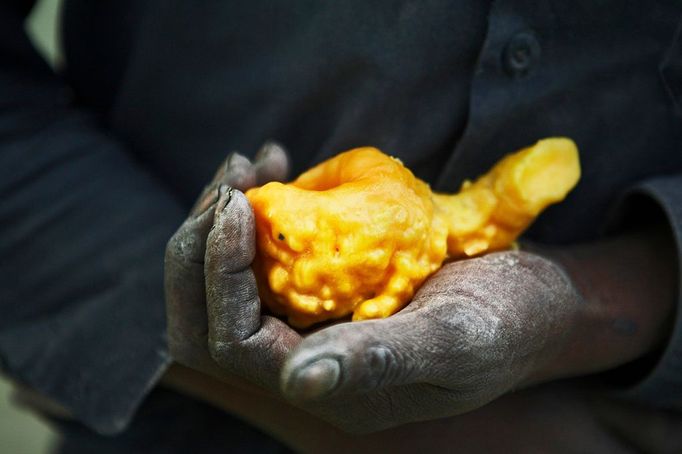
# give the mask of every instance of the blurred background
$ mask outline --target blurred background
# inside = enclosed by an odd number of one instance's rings
[[[10,380],[0,374],[0,454],[40,454],[49,453],[57,438],[57,434],[39,418],[30,412],[15,405],[11,402],[12,386]],[[38,49],[54,67],[60,59],[60,54],[56,37],[58,12],[61,4],[61,0],[38,0],[36,5],[26,25],[27,30]]]

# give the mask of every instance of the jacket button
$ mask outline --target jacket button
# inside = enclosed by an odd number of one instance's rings
[[[523,31],[516,34],[510,39],[505,48],[503,54],[503,65],[506,72],[513,77],[520,77],[527,74],[540,56],[541,50],[539,42],[535,34],[530,31]]]

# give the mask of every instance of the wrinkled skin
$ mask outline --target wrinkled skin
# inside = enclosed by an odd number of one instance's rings
[[[367,411],[366,420],[353,411],[345,423],[355,431],[373,430],[401,423],[454,415],[474,409],[529,381],[532,373],[545,366],[562,345],[561,331],[574,315],[580,299],[563,272],[547,260],[525,252],[502,252],[475,259],[447,264],[424,284],[408,307],[391,318],[328,327],[307,337],[294,351],[285,364],[282,379],[283,391],[297,399],[306,400],[360,393],[365,394]],[[330,390],[321,385],[331,383],[335,377],[337,382]]]
[[[582,296],[591,284],[583,282],[580,293],[559,262],[526,252],[500,252],[480,258],[447,264],[424,284],[407,307],[388,319],[336,324],[303,337],[279,319],[262,313],[251,265],[255,253],[253,213],[242,191],[269,178],[283,179],[286,162],[284,151],[274,145],[259,154],[253,164],[241,156],[232,156],[200,198],[191,214],[169,242],[166,257],[166,284],[170,351],[178,363],[279,399],[283,397],[307,411],[349,432],[371,432],[405,423],[456,415],[472,410],[510,391],[537,382],[605,370],[633,359],[655,347],[661,339],[661,324],[671,309],[668,292],[652,296],[653,301],[664,300],[658,313],[629,340],[611,328],[615,319],[607,309],[591,307]],[[626,293],[612,298],[638,318],[639,289],[616,284]],[[597,248],[597,257],[609,256],[625,249],[618,242]],[[586,267],[581,261],[577,267],[564,260],[572,272]],[[616,269],[613,273],[627,277],[625,271]],[[654,266],[651,273],[666,274]]]
[[[300,337],[275,318],[265,316],[262,322],[265,327],[273,327],[272,333],[257,337],[259,344],[252,347],[262,361],[271,364],[259,374],[260,367],[247,359],[248,343],[241,342],[253,333],[255,323],[260,324],[259,309],[256,303],[255,281],[249,267],[254,255],[252,215],[244,196],[238,192],[268,181],[285,179],[288,169],[288,163],[285,151],[276,144],[267,144],[262,147],[253,163],[243,156],[233,153],[222,163],[212,181],[201,194],[187,219],[168,242],[165,260],[165,285],[167,309],[169,348],[174,359],[182,364],[213,376],[248,387],[248,382],[242,382],[228,371],[237,369],[250,372],[236,375],[251,379],[255,373],[261,377],[255,383],[272,388],[278,382],[274,371],[281,362],[283,351],[265,349],[266,345],[275,344],[280,332],[287,333],[280,341],[289,343],[284,352],[300,341]],[[227,370],[218,364],[225,359],[219,354],[230,341],[239,344],[243,359],[235,359]],[[229,308],[237,309],[237,313],[225,311]],[[235,331],[227,332],[230,325]]]

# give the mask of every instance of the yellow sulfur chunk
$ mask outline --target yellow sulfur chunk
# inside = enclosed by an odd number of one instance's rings
[[[545,207],[562,200],[578,181],[580,172],[577,148],[569,138],[550,138],[505,157],[486,174],[472,183],[466,182],[459,193],[451,195],[433,193],[427,184],[417,178],[398,160],[370,147],[354,149],[340,154],[310,169],[290,184],[270,183],[245,193],[255,211],[257,254],[254,267],[262,299],[274,313],[287,316],[290,324],[303,328],[322,321],[353,315],[353,320],[386,317],[398,311],[408,302],[425,279],[440,268],[446,258],[463,258],[509,247]]]

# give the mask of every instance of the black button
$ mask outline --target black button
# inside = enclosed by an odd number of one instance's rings
[[[535,34],[530,31],[523,31],[514,35],[510,40],[506,46],[503,53],[503,65],[506,71],[510,76],[519,77],[527,74],[535,62],[539,59],[541,50],[539,42]]]

